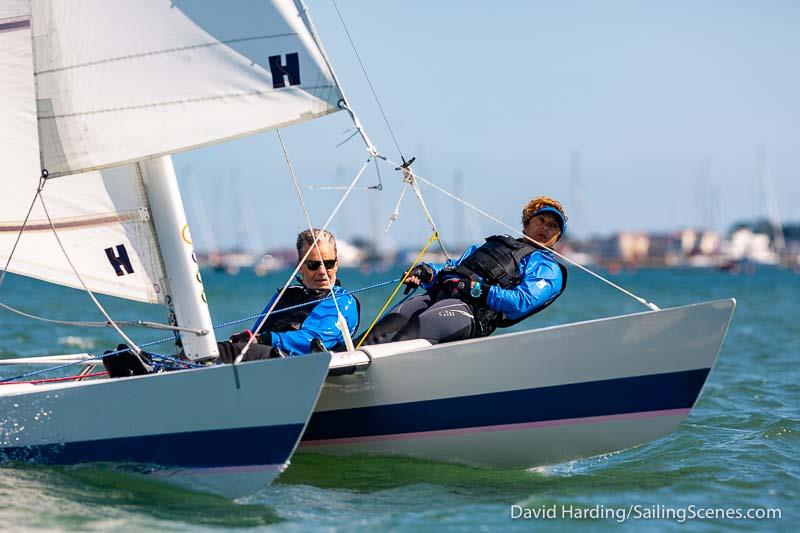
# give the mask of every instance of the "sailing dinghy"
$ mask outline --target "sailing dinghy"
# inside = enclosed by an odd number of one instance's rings
[[[164,154],[301,121],[345,108],[373,159],[384,159],[400,168],[420,201],[435,235],[438,231],[425,205],[410,164],[395,165],[375,149],[346,101],[304,8],[288,0],[252,4],[228,3],[222,12],[212,2],[120,1],[111,8],[102,0],[85,0],[53,5],[31,2],[37,107],[27,113],[38,118],[38,146],[34,120],[21,126],[30,129],[31,152],[41,156],[42,164],[25,164],[9,173],[19,195],[2,203],[5,220],[26,221],[24,202],[36,197],[30,224],[17,222],[4,236],[3,250],[16,250],[12,271],[76,287],[74,271],[86,273],[79,285],[91,290],[171,306],[186,356],[197,360],[214,353],[214,339],[169,157]],[[695,405],[720,350],[735,304],[732,299],[635,314],[433,346],[424,340],[365,347],[331,355],[330,372],[300,445],[319,453],[400,455],[499,467],[529,467],[615,451],[653,440],[674,430]],[[237,366],[195,369],[121,380],[16,387],[2,394],[3,414],[18,408],[21,418],[13,420],[30,436],[20,452],[10,439],[25,438],[6,429],[3,445],[23,459],[44,460],[52,450],[65,450],[58,461],[126,460],[156,463],[173,478],[209,465],[238,473],[248,469],[226,450],[194,454],[195,432],[241,430],[261,415],[274,428],[317,398],[328,354]],[[182,386],[180,397],[201,397],[178,417],[143,420],[132,437],[131,427],[106,418],[108,433],[97,434],[97,425],[66,431],[81,406],[125,403],[131,396],[154,395],[161,401]],[[92,443],[123,443],[114,449],[135,449],[137,443],[175,442],[169,453],[150,456],[109,457]],[[224,389],[230,394],[288,375],[282,385],[258,387],[262,401],[222,404],[209,398],[209,390]],[[28,429],[41,423],[37,403],[60,422],[41,434]],[[82,252],[42,261],[42,251],[61,247]],[[266,433],[241,434],[250,445],[273,446]],[[94,211],[74,199],[78,189],[92,190]],[[204,458],[202,464],[174,464],[176,458]],[[92,241],[68,238],[91,228]],[[338,205],[337,211],[363,172],[363,166]],[[20,103],[34,92],[10,92]],[[241,387],[232,392],[229,381],[238,375]],[[53,413],[66,396],[70,409]],[[241,462],[265,462],[243,453]],[[45,203],[56,213],[54,222],[44,210]],[[49,173],[36,183],[40,167]],[[289,394],[305,394],[294,404]],[[72,255],[78,269],[63,259]]]
[[[353,353],[335,354],[331,365],[338,373],[349,368],[350,374],[329,377],[300,445],[303,451],[337,455],[397,455],[500,468],[526,468],[588,457],[629,448],[669,434],[690,414],[714,365],[734,311],[735,301],[730,299],[430,346],[426,340],[414,340],[363,347]]]
[[[200,367],[192,362],[216,356],[216,341],[170,155],[175,152],[304,121],[337,111],[342,96],[300,5],[290,0],[220,3],[208,1],[10,0],[0,5],[0,125],[0,181],[0,265],[7,271],[87,291],[107,322],[136,351],[140,348],[104,310],[93,293],[168,306],[169,324],[153,325],[179,334],[179,359],[166,357],[183,370],[114,380],[98,379],[48,383],[3,383],[0,387],[0,459],[56,464],[104,462],[122,463],[182,485],[235,498],[265,485],[285,467],[310,416],[328,368],[329,354],[217,367]],[[89,368],[100,361],[76,358],[54,359]]]

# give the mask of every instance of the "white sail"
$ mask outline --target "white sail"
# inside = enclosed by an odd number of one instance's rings
[[[292,0],[253,1],[173,0],[72,0],[65,2],[31,1],[37,102],[42,164],[53,177],[132,162],[302,121],[336,111],[341,96],[326,62]]]
[[[134,164],[119,168],[71,176],[47,182],[42,194],[59,235],[74,264],[91,290],[134,300],[156,303],[162,302],[165,292],[162,262],[157,249],[141,179]],[[0,179],[2,183],[0,198],[0,266],[5,265],[37,188],[40,174],[36,121],[30,29],[26,1],[4,5],[0,15],[0,119]],[[82,287],[78,279],[61,251],[42,207],[37,203],[27,223],[9,267],[9,271],[72,287]]]
[[[34,98],[34,88],[31,49],[30,23],[27,1],[13,0],[0,3],[0,177],[3,181],[1,200],[11,194],[17,193],[16,188],[5,185],[8,176],[28,175],[32,177],[33,189],[25,192],[28,203],[32,197],[40,171],[39,167]],[[0,213],[0,219],[5,219],[4,215]]]

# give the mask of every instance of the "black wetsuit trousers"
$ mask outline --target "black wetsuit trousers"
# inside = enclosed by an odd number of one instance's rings
[[[221,363],[231,364],[242,351],[246,343],[235,343],[228,341],[224,341],[216,343],[219,350],[219,358],[214,362]],[[271,345],[253,343],[248,350],[242,361],[250,361],[268,359],[275,356]]]
[[[423,338],[434,344],[472,338],[475,333],[475,321],[471,307],[462,301],[452,298],[437,300],[426,294],[410,298],[393,309],[377,323],[363,344],[377,344]]]

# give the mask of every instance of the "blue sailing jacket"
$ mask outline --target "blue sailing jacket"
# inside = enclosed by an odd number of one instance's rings
[[[271,332],[271,345],[282,350],[290,355],[299,355],[311,353],[311,342],[315,339],[320,339],[327,350],[344,342],[344,335],[339,328],[337,311],[332,298],[328,298],[317,303],[308,305],[309,313],[298,330],[293,330],[281,332]],[[339,286],[334,286],[334,291],[339,307],[346,322],[351,335],[355,335],[359,320],[358,307],[356,299]],[[264,308],[262,315],[268,311],[277,296],[277,293]],[[252,331],[258,327],[259,318],[254,325]],[[282,306],[279,302],[277,310]]]
[[[516,287],[505,289],[497,285],[490,285],[486,301],[488,308],[504,313],[506,317],[512,320],[525,316],[554,298],[560,293],[563,283],[561,271],[552,253],[545,250],[537,250],[522,258],[519,263],[519,273],[522,279]],[[453,269],[476,250],[479,246],[473,245],[457,260],[450,259],[444,263],[428,264],[433,270],[435,280],[441,271]],[[422,285],[427,290],[433,286],[433,282]],[[442,275],[443,279],[447,279],[448,275],[446,271]]]

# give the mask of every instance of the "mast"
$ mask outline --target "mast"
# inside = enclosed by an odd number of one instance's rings
[[[153,159],[142,161],[138,164],[150,206],[152,219],[168,282],[165,299],[170,310],[170,321],[182,327],[206,331],[203,335],[182,332],[181,341],[185,355],[193,360],[204,359],[218,355],[215,336],[199,268],[194,250],[171,156],[163,156]]]
[[[573,149],[570,154],[570,188],[572,204],[571,209],[573,219],[579,221],[583,221],[582,227],[588,227],[583,210],[584,199],[583,182],[582,162],[581,153],[578,149]],[[570,229],[573,235],[575,234],[573,229]]]
[[[765,145],[761,145],[758,149],[758,168],[759,178],[758,182],[760,186],[763,209],[765,217],[771,228],[773,244],[774,249],[780,259],[782,259],[786,248],[776,199],[769,169]]]

